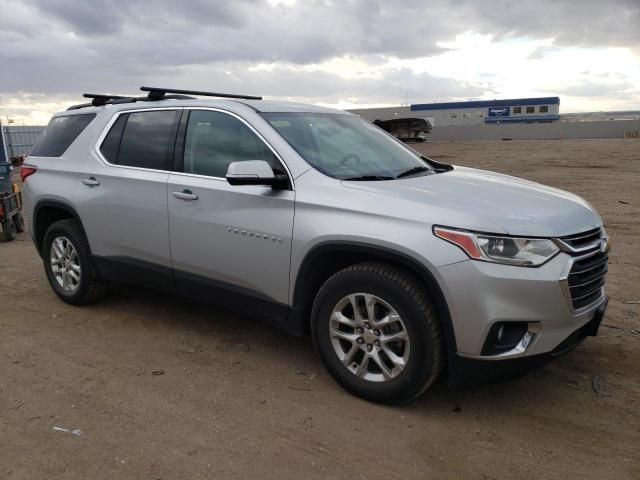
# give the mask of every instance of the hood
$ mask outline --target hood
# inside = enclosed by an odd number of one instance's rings
[[[430,223],[485,232],[526,236],[553,237],[574,234],[601,226],[602,222],[598,214],[585,200],[571,193],[518,178],[486,171],[457,166],[450,172],[397,180],[374,182],[342,182],[346,187],[394,197],[420,205],[411,208],[424,209],[424,215],[419,215]]]

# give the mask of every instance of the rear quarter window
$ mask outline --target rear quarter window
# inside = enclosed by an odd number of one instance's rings
[[[113,164],[117,163],[117,159],[119,151],[122,134],[127,121],[128,115],[124,114],[120,115],[108,133],[100,148],[100,151],[107,161]]]
[[[125,166],[158,170],[170,170],[177,128],[180,112],[175,110],[153,110],[147,111],[121,114],[111,128],[100,147],[100,151],[105,159],[110,163]]]
[[[31,152],[30,156],[53,157],[58,157],[62,155],[79,135],[89,124],[95,117],[95,113],[89,114],[81,114],[56,117],[52,118],[42,135],[37,142]]]

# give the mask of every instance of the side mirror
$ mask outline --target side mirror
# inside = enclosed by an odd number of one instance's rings
[[[250,160],[246,161],[232,162],[228,167],[226,179],[230,185],[238,186],[239,185],[258,185],[278,187],[284,187],[288,186],[288,179],[286,175],[274,175],[272,168],[266,161],[260,160]]]

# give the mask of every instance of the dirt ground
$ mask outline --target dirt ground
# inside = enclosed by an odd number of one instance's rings
[[[601,213],[613,243],[607,289],[612,301],[599,335],[545,368],[516,381],[464,391],[452,391],[442,382],[410,406],[388,407],[368,403],[343,392],[324,371],[309,338],[295,339],[270,327],[202,304],[128,286],[93,306],[78,308],[61,303],[49,288],[38,257],[26,233],[13,243],[0,243],[0,479],[193,479],[216,478],[314,479],[321,478],[537,479],[576,478],[611,479],[640,478],[640,167],[640,140],[586,141],[533,141],[436,143],[417,147],[437,160],[513,174],[569,190],[586,197]]]

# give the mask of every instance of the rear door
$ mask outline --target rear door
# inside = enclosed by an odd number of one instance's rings
[[[121,264],[123,272],[132,271],[143,274],[145,270],[155,270],[167,274],[160,286],[170,286],[171,264],[169,245],[167,201],[167,184],[181,109],[154,109],[146,111],[123,112],[115,118],[93,154],[97,161],[91,163],[91,171],[86,172],[82,179],[83,198],[79,205],[80,214],[94,255],[105,260]],[[155,284],[153,275],[148,283]]]
[[[220,303],[243,310],[254,307],[255,313],[264,318],[279,321],[285,313],[288,300],[291,239],[293,225],[295,193],[292,189],[276,189],[266,186],[232,186],[224,179],[229,164],[234,161],[265,160],[271,165],[275,173],[287,174],[286,168],[274,151],[252,127],[239,117],[228,112],[210,109],[193,109],[183,121],[185,133],[179,137],[177,153],[183,152],[177,160],[177,172],[170,174],[168,193],[170,243],[176,281],[182,292],[193,295],[197,292],[211,300],[211,296],[220,295]]]

